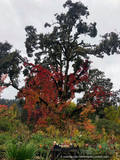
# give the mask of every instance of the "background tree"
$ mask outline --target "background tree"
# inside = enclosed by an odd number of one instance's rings
[[[20,51],[16,50],[15,51],[11,51],[12,47],[12,45],[11,45],[7,42],[3,43],[0,43],[0,78],[2,75],[3,74],[7,74],[9,79],[8,82],[1,81],[3,80],[1,78],[0,80],[0,85],[8,87],[11,86],[17,89],[18,89],[19,85],[19,76],[21,69],[21,68],[20,64],[22,63],[22,59],[25,59],[20,56]]]
[[[114,91],[112,91],[113,87],[113,84],[109,78],[106,78],[104,72],[102,72],[97,69],[90,69],[89,72],[89,80],[85,83],[82,84],[84,88],[83,96],[80,98],[78,98],[77,103],[80,104],[84,104],[89,101],[94,107],[96,111],[96,115],[97,114],[102,116],[104,113],[104,107],[106,107],[112,105],[113,105],[113,97]]]
[[[8,107],[8,108],[14,104],[16,104],[18,106],[19,112],[21,110],[21,106],[19,100],[15,99],[7,99],[1,98],[0,100],[0,104],[3,105],[7,105]]]
[[[117,107],[117,108],[114,106],[108,106],[110,107],[106,107],[104,110],[105,114],[105,118],[112,121],[119,123],[120,123],[120,106]]]

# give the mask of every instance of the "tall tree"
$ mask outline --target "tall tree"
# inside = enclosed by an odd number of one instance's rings
[[[60,88],[64,89],[64,100],[66,101],[70,98],[68,95],[69,86],[68,88],[69,77],[69,72],[71,68],[70,64],[72,64],[73,72],[74,77],[75,76],[76,80],[84,74],[90,65],[90,63],[89,56],[92,55],[103,58],[104,54],[110,55],[111,54],[118,53],[119,55],[119,51],[120,41],[118,35],[115,33],[105,34],[105,35],[101,37],[103,38],[100,43],[99,45],[93,45],[86,43],[81,39],[81,35],[87,35],[93,38],[97,36],[96,22],[88,24],[85,20],[84,22],[84,17],[88,17],[89,15],[88,8],[81,3],[82,2],[77,2],[73,3],[71,0],[67,0],[63,7],[68,9],[66,13],[62,13],[60,14],[56,13],[55,15],[56,21],[52,24],[47,23],[46,22],[45,27],[52,27],[53,25],[53,31],[50,33],[42,34],[44,33],[37,34],[37,30],[32,26],[27,26],[25,29],[27,33],[27,37],[25,43],[28,56],[31,57],[35,54],[35,64],[39,64],[43,66],[43,68],[45,68],[51,71],[51,63],[58,72],[60,69],[60,73],[65,73],[65,77],[63,82],[61,78],[57,84]],[[74,93],[80,93],[85,90],[84,89],[82,85],[82,83],[79,83],[77,87],[74,91]],[[80,71],[81,68],[84,64],[84,70],[81,70],[78,77],[77,77],[76,73]],[[26,68],[25,73],[28,73],[28,70]],[[84,63],[84,62],[86,58],[86,63]]]
[[[28,97],[25,96],[30,95],[29,96],[36,92],[37,95],[34,99],[43,103],[48,106],[52,103],[54,98],[57,99],[57,108],[62,101],[63,104],[69,100],[74,97],[75,93],[79,93],[87,91],[84,86],[89,87],[87,82],[88,78],[88,73],[91,61],[90,62],[89,56],[92,55],[103,58],[104,54],[111,55],[109,54],[119,53],[119,45],[120,43],[118,35],[115,33],[105,34],[99,45],[93,45],[86,43],[81,39],[82,35],[86,35],[92,38],[96,37],[97,33],[96,22],[88,24],[84,19],[84,17],[88,18],[89,15],[88,8],[80,2],[75,2],[74,4],[71,0],[67,0],[63,7],[68,9],[66,13],[62,13],[60,14],[56,13],[55,16],[56,21],[52,24],[46,23],[44,27],[53,27],[53,32],[44,34],[43,33],[37,34],[37,30],[32,26],[28,26],[25,28],[27,35],[26,41],[25,42],[27,54],[29,58],[35,56],[35,60],[34,64],[24,63],[25,69],[23,72],[25,76],[28,76],[26,85],[19,96]],[[98,76],[97,75],[93,78],[89,78],[91,87],[92,91],[91,97],[91,102],[98,106],[101,102],[100,98],[104,100],[109,94],[108,86],[106,81],[110,79],[105,80],[105,86],[95,84],[94,79]],[[32,101],[33,98],[27,98],[29,103],[25,106],[29,106],[30,103],[35,106],[35,101]],[[69,74],[71,67],[72,63],[73,73]],[[40,83],[43,78],[45,83]],[[46,97],[45,94],[47,95],[50,93],[54,93]],[[34,92],[28,94],[29,90]],[[46,88],[51,89],[47,92]],[[47,75],[43,74],[45,71]],[[52,88],[49,87],[51,83]],[[53,99],[50,100],[51,95]],[[95,75],[91,73],[91,76]],[[56,106],[55,102],[53,106]],[[111,87],[111,83],[109,87]],[[103,87],[107,87],[106,89]],[[38,90],[36,91],[36,87]],[[101,80],[102,83],[102,77]]]

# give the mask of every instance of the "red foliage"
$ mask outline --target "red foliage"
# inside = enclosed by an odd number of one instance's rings
[[[8,107],[5,105],[1,105],[0,103],[0,113],[1,117],[4,117],[5,115],[6,114],[2,111],[6,111]]]
[[[74,97],[75,92],[78,88],[78,84],[81,82],[89,80],[88,79],[88,74],[87,72],[89,67],[86,65],[88,61],[86,61],[77,72],[78,73],[68,75],[67,82],[67,84],[65,84],[65,75],[59,71],[61,70],[59,69],[56,71],[52,65],[51,68],[51,72],[44,68],[40,65],[36,65],[25,63],[23,64],[26,66],[30,65],[31,70],[30,77],[26,78],[25,84],[25,88],[21,90],[18,94],[18,96],[21,100],[21,98],[25,98],[25,104],[24,108],[28,111],[28,120],[30,120],[31,115],[35,115],[33,116],[36,117],[36,125],[45,126],[47,125],[49,116],[51,123],[58,124],[56,123],[61,124],[61,119],[64,119],[64,123],[68,117],[65,117],[65,115],[63,111],[68,105],[69,107],[70,102]],[[67,96],[67,100],[65,97],[65,88],[67,88],[66,94],[71,96]],[[38,104],[40,108],[37,108],[36,104]]]
[[[25,98],[25,103],[24,107],[28,112],[28,121],[30,121],[31,116],[35,116],[35,125],[45,126],[49,123],[54,124],[58,124],[62,125],[69,119],[65,115],[64,109],[68,106],[69,106],[70,102],[74,97],[75,96],[75,92],[79,89],[79,84],[88,81],[88,75],[89,63],[86,59],[82,66],[80,66],[79,70],[66,76],[65,73],[63,73],[59,67],[57,70],[52,66],[51,67],[51,71],[48,70],[37,64],[35,65],[34,66],[31,62],[30,65],[27,61],[23,64],[31,69],[30,75],[25,81],[25,86],[18,94],[18,96],[21,100],[21,98]],[[106,96],[110,94],[104,88],[94,85],[91,88],[85,96],[90,100],[92,107],[97,107],[105,100]],[[90,99],[93,99],[92,102]]]
[[[89,99],[91,103],[94,107],[99,107],[101,103],[102,104],[104,102],[107,96],[107,95],[111,95],[111,96],[113,95],[104,88],[105,87],[98,86],[93,84],[92,86],[85,96],[85,98],[89,98]],[[92,100],[93,101],[90,100],[91,98]]]
[[[95,130],[95,126],[91,124],[89,120],[87,122],[83,122],[84,128],[86,130],[92,132]]]
[[[0,86],[0,98],[1,96],[2,91],[7,87],[4,86]],[[6,80],[7,75],[5,74],[6,75],[2,75],[0,79],[2,79],[0,80],[4,82],[5,78]]]
[[[5,105],[1,105],[0,103],[0,113],[2,109],[3,110],[6,110],[7,108],[7,106]],[[4,86],[0,86],[0,96],[1,98],[1,94],[6,87]],[[7,77],[7,75],[2,75],[1,77],[1,81],[3,81],[4,82]]]

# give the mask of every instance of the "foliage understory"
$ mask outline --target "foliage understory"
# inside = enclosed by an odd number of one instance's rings
[[[108,127],[112,121],[108,121],[104,119],[100,119],[94,123],[95,124],[91,123],[90,124],[95,127],[95,130],[90,128],[91,127],[84,129],[80,125],[78,126],[73,126],[69,125],[69,129],[65,131],[64,130],[62,134],[60,131],[56,126],[52,125],[47,126],[46,129],[42,130],[42,129],[37,131],[33,133],[28,127],[28,126],[23,124],[18,120],[11,122],[9,129],[5,131],[1,131],[0,134],[0,158],[2,158],[6,160],[13,160],[38,159],[50,159],[51,154],[49,157],[48,155],[53,146],[53,142],[56,141],[56,143],[60,144],[62,143],[67,144],[72,143],[75,147],[79,146],[80,152],[84,155],[110,155],[110,157],[108,158],[115,159],[120,158],[120,137],[118,133],[117,132],[119,128],[116,127],[115,129]],[[102,130],[100,128],[101,126]]]
[[[51,123],[51,119],[48,119],[48,124],[44,126],[40,127],[32,126],[34,119],[29,120],[29,125],[26,120],[23,124],[21,120],[23,115],[20,113],[16,104],[13,104],[11,107],[7,108],[7,106],[3,105],[0,106],[0,158],[7,160],[27,160],[46,159],[46,160],[51,158],[51,154],[49,155],[50,152],[53,147],[53,143],[55,142],[59,144],[71,144],[75,147],[79,146],[80,154],[84,155],[107,156],[109,155],[109,159],[113,160],[120,158],[120,134],[119,111],[120,106],[116,111],[115,107],[112,108],[110,107],[104,109],[105,117],[97,119],[95,117],[95,110],[91,109],[90,103],[88,102],[85,107],[83,107],[79,115],[79,119],[75,119],[73,116],[73,119],[67,119],[63,116],[59,125]],[[71,113],[76,107],[75,103],[71,103],[67,109],[65,114]],[[108,112],[112,112],[111,116]],[[83,106],[79,106],[80,109]],[[114,116],[114,114],[117,115],[118,116]]]
[[[95,111],[91,110],[91,105],[87,102],[86,106],[80,114],[79,121],[73,121],[69,119],[65,122],[64,128],[59,125],[55,125],[51,124],[49,119],[49,123],[46,127],[42,126],[41,128],[31,127],[33,120],[28,125],[26,120],[23,124],[21,121],[22,116],[18,109],[17,105],[15,104],[8,108],[4,105],[0,107],[0,158],[7,160],[21,160],[34,159],[32,160],[41,159],[50,159],[52,154],[49,154],[53,146],[54,141],[59,144],[71,144],[75,147],[79,146],[80,154],[85,155],[110,155],[109,159],[113,160],[118,158],[120,158],[120,125],[119,121],[114,114],[112,120],[109,114],[111,107],[104,110],[105,114],[104,118],[95,119]],[[72,111],[76,106],[72,103],[66,112],[68,113]],[[119,106],[117,111],[113,106],[112,113],[119,114]]]

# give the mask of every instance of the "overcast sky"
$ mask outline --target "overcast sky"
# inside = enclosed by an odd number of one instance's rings
[[[65,12],[65,10],[62,6],[65,2],[67,0],[0,0],[0,42],[4,42],[7,41],[11,44],[12,44],[14,49],[15,49],[21,50],[21,54],[25,57],[25,48],[24,43],[26,38],[26,34],[24,28],[28,25],[32,25],[36,27],[38,32],[42,32],[46,33],[47,31],[44,27],[45,22],[47,22],[51,23],[55,20],[54,18],[54,14],[57,13]],[[90,13],[90,15],[88,18],[88,22],[95,22],[97,23],[98,35],[95,39],[88,39],[86,40],[90,43],[98,43],[100,39],[100,35],[114,31],[120,32],[120,0],[81,0],[82,3],[86,6],[88,6],[88,9]],[[120,55],[114,55],[112,56],[106,56],[102,59],[92,57],[92,62],[93,60],[92,67],[93,67],[105,72],[105,77],[110,78],[114,85],[114,90],[120,89]],[[13,99],[14,99],[15,96],[17,92],[16,90],[9,87],[9,90],[8,88],[3,91],[2,98]],[[77,0],[73,0],[74,3]]]

